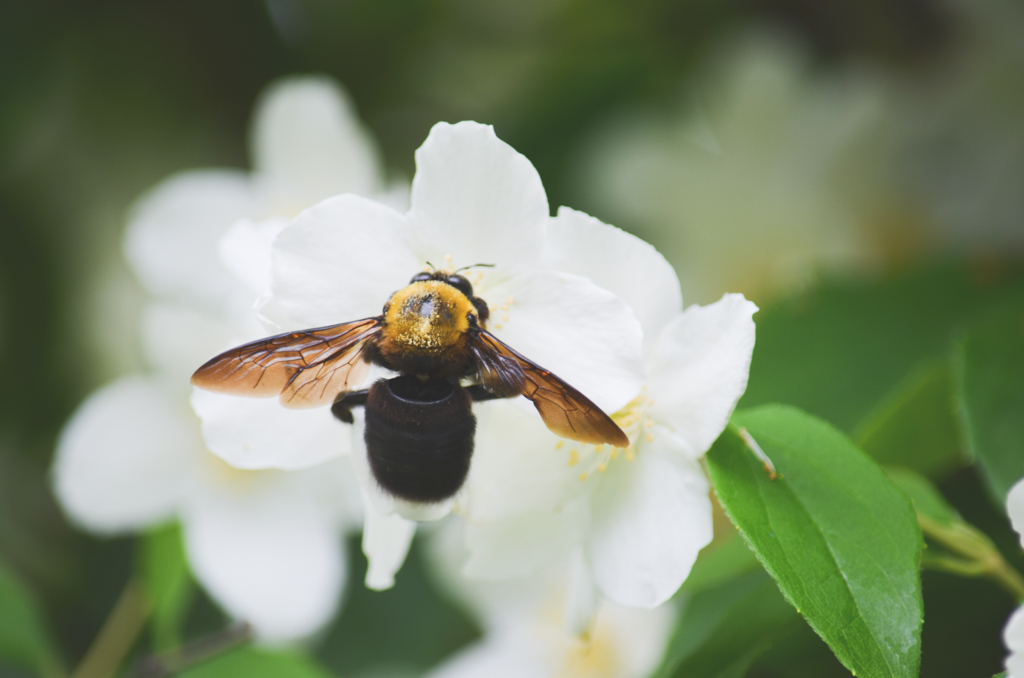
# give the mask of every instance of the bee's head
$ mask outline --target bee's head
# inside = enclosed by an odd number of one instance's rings
[[[422,272],[414,275],[410,281],[410,284],[427,281],[437,281],[442,282],[455,288],[464,294],[467,298],[471,299],[474,297],[472,285],[468,279],[463,276],[456,273],[447,273],[443,271],[434,271],[432,272]]]

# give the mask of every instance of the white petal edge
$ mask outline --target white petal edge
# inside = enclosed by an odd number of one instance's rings
[[[533,265],[540,255],[550,208],[540,178],[530,161],[496,136],[491,126],[467,121],[455,124],[437,123],[416,153],[417,171],[412,183],[410,218],[419,240],[418,252],[438,266],[444,266],[447,256],[456,268],[482,263],[496,265],[504,274],[511,275]]]
[[[251,481],[241,480],[238,486],[195,492],[182,514],[182,525],[189,562],[198,580],[232,617],[252,623],[257,640],[273,645],[308,636],[323,627],[336,612],[345,578],[346,563],[342,540],[335,522],[303,488],[301,483],[289,480],[279,473],[271,477],[254,477]]]
[[[550,268],[586,277],[594,283],[618,296],[630,307],[642,326],[646,342],[652,341],[666,323],[682,311],[682,298],[676,273],[666,259],[651,245],[637,237],[587,214],[562,206],[550,221],[544,254],[544,263]]]
[[[1010,490],[1007,496],[1007,511],[1013,527],[1018,533],[1022,547],[1024,549],[1024,479],[1016,483]]]
[[[507,312],[499,307],[488,323],[488,328],[500,339],[530,360],[550,371],[580,391],[607,413],[615,413],[638,394],[644,383],[644,367],[641,353],[643,338],[641,326],[628,306],[612,293],[577,275],[552,271],[533,271],[514,278],[490,290],[487,300],[491,305],[501,305],[511,298]]]
[[[703,307],[692,305],[669,323],[657,338],[646,361],[649,376],[648,394],[654,401],[649,413],[656,421],[669,427],[683,444],[685,453],[693,459],[703,454],[724,429],[747,384],[755,337],[755,327],[752,317],[758,307],[739,294],[726,294],[718,301]]]
[[[405,519],[397,515],[380,515],[366,497],[365,502],[365,518],[362,543],[363,552],[367,559],[368,565],[365,581],[366,587],[378,591],[393,588],[395,581],[395,575],[404,563],[416,531],[416,523]]]
[[[242,469],[273,469],[292,470],[308,468],[351,452],[351,426],[335,419],[328,408],[290,409],[283,407],[276,398],[248,398],[219,394],[195,388],[191,397],[192,407],[201,420],[203,437],[209,450],[234,467]]]
[[[277,236],[273,249],[273,301],[285,307],[292,321],[304,327],[314,327],[352,321],[381,314],[384,305],[395,291],[406,286],[412,276],[423,269],[425,262],[414,256],[408,245],[409,228],[404,216],[380,203],[353,195],[344,195],[328,199],[303,212]]]
[[[1011,653],[1006,657],[1004,665],[1007,671],[1007,678],[1024,678],[1024,606],[1014,612],[1009,619],[1004,629],[1003,634],[1004,644]]]
[[[237,219],[250,217],[256,208],[248,177],[243,172],[224,170],[204,170],[177,174],[162,182],[143,195],[132,208],[124,242],[125,253],[136,274],[150,293],[167,299],[201,304],[217,310],[233,292],[235,282],[218,261],[216,242]]]
[[[154,381],[135,376],[121,379],[93,393],[78,409],[66,425],[59,439],[52,474],[54,491],[64,509],[73,522],[89,530],[101,533],[114,533],[136,530],[170,519],[177,511],[186,483],[194,479],[200,455],[204,454],[197,424],[183,404]]]
[[[154,302],[144,305],[140,318],[140,326],[143,351],[148,363],[170,379],[178,382],[181,387],[181,392],[187,396],[191,389],[189,378],[198,367],[225,348],[237,333],[237,329],[220,314],[207,313],[193,305],[173,303]]]
[[[588,553],[598,587],[609,600],[624,606],[650,608],[660,605],[673,595],[688,575],[699,552],[712,538],[711,505],[708,495],[710,486],[699,464],[679,453],[665,429],[655,426],[652,430],[654,441],[642,441],[632,462],[622,459],[613,462],[590,497],[593,524]]]
[[[282,218],[276,218],[260,221],[254,221],[245,219],[235,222],[217,242],[218,256],[223,266],[248,288],[254,298],[269,296],[270,292],[272,266],[271,261],[272,245],[277,236],[287,225],[288,221]]]
[[[351,193],[367,196],[380,190],[380,165],[377,151],[371,137],[358,119],[348,95],[336,81],[324,76],[304,76],[279,80],[268,87],[261,96],[254,115],[251,144],[257,179],[269,204],[264,205],[264,214],[293,214],[333,195]]]

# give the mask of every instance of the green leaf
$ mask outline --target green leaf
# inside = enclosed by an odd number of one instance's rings
[[[668,678],[675,676],[690,678],[722,678],[742,676],[754,661],[769,648],[774,641],[792,631],[802,623],[798,614],[783,598],[774,582],[762,569],[746,574],[724,585],[698,593],[690,599],[674,631],[661,667],[653,674],[653,678]]]
[[[966,464],[967,460],[961,445],[956,416],[953,378],[947,360],[931,362],[916,370],[884,398],[855,430],[853,436],[863,450],[882,464],[908,468],[931,478],[942,478]]]
[[[0,659],[11,665],[36,671],[43,675],[59,674],[59,665],[53,643],[44,623],[40,610],[30,591],[6,565],[0,562]]]
[[[926,478],[911,470],[897,467],[888,467],[884,469],[888,476],[911,500],[916,510],[938,521],[948,524],[961,522],[960,514],[945,499],[937,487]]]
[[[734,415],[734,424],[717,440],[706,460],[719,500],[788,599],[832,649],[840,661],[859,677],[916,678],[919,665],[922,612],[919,563],[922,539],[912,506],[904,494],[887,478],[881,468],[833,427],[792,407],[766,406]],[[779,475],[773,479],[734,426],[743,426],[773,463]]]
[[[970,333],[961,346],[957,362],[958,392],[967,446],[980,463],[987,485],[1001,506],[1005,506],[1006,496],[1011,486],[1024,476],[1024,367],[1024,306],[1017,304],[987,321]]]
[[[137,566],[152,607],[151,619],[153,638],[153,647],[156,652],[165,652],[180,645],[180,630],[187,614],[194,590],[194,586],[187,564],[180,527],[176,524],[171,524],[152,531],[140,539]]]
[[[219,656],[178,674],[179,678],[334,678],[332,674],[322,667],[314,660],[296,651],[276,651],[252,647],[244,647]]]

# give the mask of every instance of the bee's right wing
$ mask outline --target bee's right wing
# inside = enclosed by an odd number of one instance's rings
[[[622,448],[629,447],[629,439],[617,424],[594,403],[579,391],[556,375],[520,354],[488,332],[481,329],[471,334],[470,345],[484,386],[499,397],[507,397],[520,394],[532,401],[548,429],[562,437],[595,445],[608,444]]]
[[[338,325],[285,333],[248,343],[220,354],[201,366],[192,376],[191,383],[208,391],[241,396],[264,397],[279,395],[282,405],[291,408],[306,408],[329,404],[340,392],[351,390],[364,379],[370,364],[361,359],[364,348],[380,334],[383,318],[375,317]]]

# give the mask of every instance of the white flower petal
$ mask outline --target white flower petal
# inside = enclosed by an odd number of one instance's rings
[[[657,339],[647,363],[649,376],[648,394],[654,401],[649,413],[655,420],[671,428],[682,442],[686,453],[695,459],[706,451],[726,426],[736,404],[746,387],[755,337],[755,328],[752,316],[757,310],[756,306],[739,294],[727,294],[719,301],[706,306],[690,306],[664,329]]]
[[[590,631],[594,626],[598,612],[603,600],[594,580],[590,567],[585,558],[581,549],[577,549],[570,557],[568,566],[569,588],[565,612],[566,632],[571,636],[580,637]]]
[[[523,642],[522,633],[513,634],[497,634],[462,650],[429,673],[426,678],[553,678],[557,675],[555,667],[547,666],[538,647],[528,641]]]
[[[195,388],[191,400],[193,408],[202,421],[203,436],[209,449],[231,465],[243,469],[263,469],[272,468],[290,470],[307,468],[349,453],[351,449],[350,426],[335,419],[328,408],[294,409],[283,408],[276,398],[247,398],[214,393]]]
[[[507,304],[508,312],[500,307],[494,311],[487,326],[496,336],[527,358],[557,375],[592,400],[607,413],[614,413],[637,395],[644,383],[644,370],[641,356],[642,332],[640,325],[627,305],[616,296],[580,276],[551,271],[534,271],[516,277],[489,290],[487,300],[492,305]]]
[[[267,89],[258,103],[253,125],[252,152],[258,179],[267,199],[263,214],[289,216],[326,198],[343,193],[370,195],[379,189],[379,163],[376,150],[370,136],[359,121],[347,95],[336,82],[326,77],[291,77],[277,82]]]
[[[366,498],[365,520],[362,543],[362,548],[368,562],[365,584],[368,588],[375,590],[384,590],[392,588],[395,582],[394,577],[405,561],[416,529],[416,524],[397,515],[383,515],[377,512]]]
[[[654,247],[639,238],[584,213],[565,207],[560,207],[556,217],[550,221],[543,260],[550,268],[587,277],[598,286],[610,291],[619,297],[630,307],[642,326],[646,342],[652,340],[667,322],[682,311],[682,296],[674,269]]]
[[[548,430],[532,405],[523,406],[514,401],[500,400],[474,405],[478,420],[475,447],[470,470],[464,490],[460,496],[458,512],[474,523],[485,523],[503,519],[522,513],[538,511],[555,511],[585,491],[586,485],[580,481],[580,468],[569,464],[572,451],[584,448],[581,444],[562,439]]]
[[[546,196],[538,173],[525,157],[497,138],[492,127],[472,122],[461,122],[454,125],[439,123],[434,126],[425,142],[416,152],[417,171],[412,184],[410,220],[414,224],[421,243],[421,255],[444,267],[446,255],[457,268],[481,263],[496,264],[508,276],[534,263],[540,254],[546,220],[550,214]]]
[[[141,377],[127,377],[94,392],[79,408],[65,427],[58,442],[53,471],[54,490],[63,507],[74,522],[92,531],[108,533],[139,529],[171,518],[178,507],[181,495],[203,452],[196,421],[156,383]]]
[[[237,284],[219,262],[216,247],[217,240],[236,220],[251,216],[254,210],[254,200],[247,176],[242,172],[223,170],[183,172],[164,181],[144,195],[133,208],[125,238],[125,253],[135,272],[151,294],[219,309],[226,298],[232,294]]]
[[[187,394],[190,390],[189,378],[198,367],[225,348],[237,333],[237,328],[219,316],[204,312],[191,305],[152,302],[143,307],[140,319],[143,351],[148,363],[180,385],[183,393]]]
[[[378,315],[393,292],[407,285],[412,276],[423,269],[424,263],[413,255],[407,243],[408,227],[404,216],[381,204],[353,195],[344,195],[326,200],[303,212],[279,234],[273,249],[273,289],[275,301],[284,306],[295,323],[307,327],[335,324]]]
[[[589,555],[597,584],[607,598],[622,605],[649,608],[659,605],[673,595],[688,575],[700,549],[710,542],[712,536],[711,505],[708,495],[709,485],[698,463],[680,454],[665,430],[657,426],[652,429],[654,440],[640,443],[634,461],[618,460],[611,465],[590,497],[593,525],[589,548]]]
[[[1007,511],[1013,527],[1018,533],[1023,549],[1024,547],[1024,479],[1016,483],[1010,490],[1007,497]]]
[[[1007,671],[1007,678],[1024,678],[1024,606],[1014,612],[1009,619],[1003,632],[1004,643],[1011,653],[1006,657],[1004,665]]]
[[[190,564],[198,580],[232,617],[252,623],[258,639],[270,643],[282,642],[310,635],[329,621],[337,608],[345,576],[346,563],[341,539],[336,525],[296,478],[274,477],[239,478],[237,486],[194,493],[182,515],[183,532]]]
[[[470,555],[463,567],[463,574],[468,577],[485,580],[498,580],[527,575],[567,554],[580,544],[589,519],[585,501],[581,499],[571,503],[560,511],[538,511],[483,524],[469,524],[465,531],[466,545]]]
[[[222,265],[247,286],[251,292],[253,299],[270,295],[271,281],[271,255],[273,242],[289,221],[282,218],[273,218],[257,222],[246,219],[240,220],[230,227],[218,242],[218,255]]]

